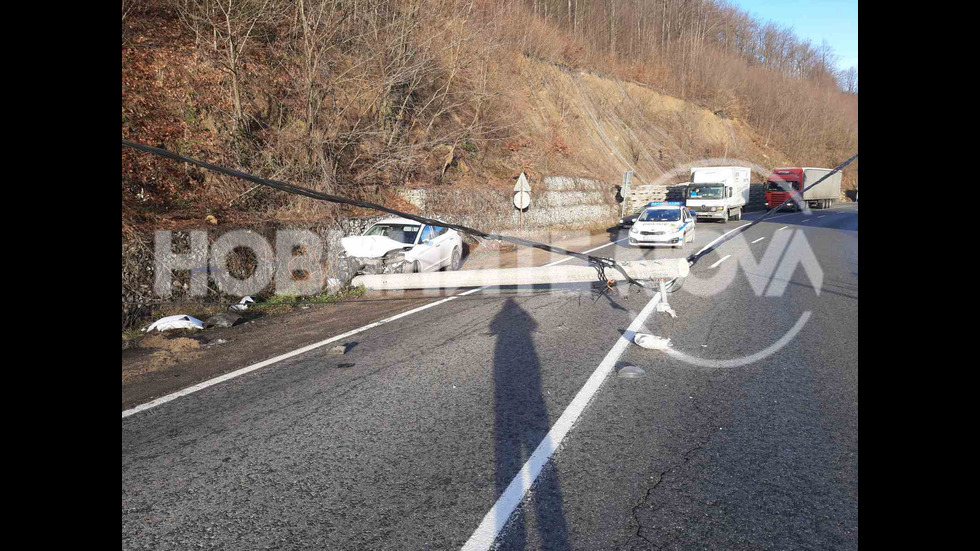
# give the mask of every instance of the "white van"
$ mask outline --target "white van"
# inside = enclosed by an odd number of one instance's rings
[[[744,207],[749,202],[751,168],[731,166],[729,167],[691,167],[691,180],[686,192],[686,206],[695,213],[698,218],[706,218],[719,219],[726,223],[729,219],[740,220]]]

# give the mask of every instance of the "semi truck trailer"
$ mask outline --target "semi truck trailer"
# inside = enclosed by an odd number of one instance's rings
[[[745,205],[749,202],[751,169],[745,167],[730,166],[726,167],[691,167],[691,181],[687,188],[686,199],[686,206],[695,213],[698,219],[704,218],[721,220],[726,222],[730,219],[740,220]]]
[[[789,197],[793,198],[788,207],[799,210],[804,202],[810,207],[829,208],[839,199],[841,191],[841,172],[835,173],[811,189],[804,191],[801,197],[799,192],[832,171],[828,168],[800,167],[785,167],[774,169],[767,181],[765,191],[766,206],[770,209],[781,204]]]

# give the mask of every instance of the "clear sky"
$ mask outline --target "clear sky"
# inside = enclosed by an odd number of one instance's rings
[[[809,40],[818,47],[825,38],[839,57],[838,68],[845,69],[858,65],[858,0],[734,0],[735,4],[751,13],[754,17],[762,22],[773,21],[783,26],[791,26],[798,37]]]

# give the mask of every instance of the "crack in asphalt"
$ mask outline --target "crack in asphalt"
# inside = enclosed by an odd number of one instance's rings
[[[643,526],[637,515],[637,510],[641,508],[650,498],[654,491],[658,489],[668,474],[687,464],[695,453],[703,449],[709,439],[705,439],[705,441],[695,445],[682,453],[682,459],[659,473],[656,482],[647,489],[643,498],[631,508],[633,522],[637,525],[636,532],[622,545],[626,546],[636,537],[658,549],[662,549],[664,545],[659,545],[642,534]],[[650,508],[655,511],[659,509]]]
[[[708,436],[681,453],[681,459],[658,473],[656,482],[649,486],[643,496],[631,509],[631,522],[636,525],[636,530],[622,545],[617,547],[617,551],[627,547],[636,537],[642,540],[647,544],[659,550],[671,542],[665,542],[660,545],[646,537],[643,533],[643,525],[637,514],[643,505],[648,502],[654,493],[661,485],[668,475],[687,465],[696,453],[704,449],[712,437],[711,431],[706,431]],[[702,426],[709,426],[711,421],[716,416],[702,410],[698,400],[692,398],[691,405],[701,419]],[[704,380],[704,385],[698,390],[698,394],[702,396],[706,393],[710,393],[714,386],[713,381],[710,377]],[[650,509],[654,512],[662,508],[662,506]]]

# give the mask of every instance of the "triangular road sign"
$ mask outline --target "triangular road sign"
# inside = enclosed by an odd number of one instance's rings
[[[518,192],[530,192],[531,190],[530,186],[527,179],[526,175],[522,172],[519,177],[513,191]]]

